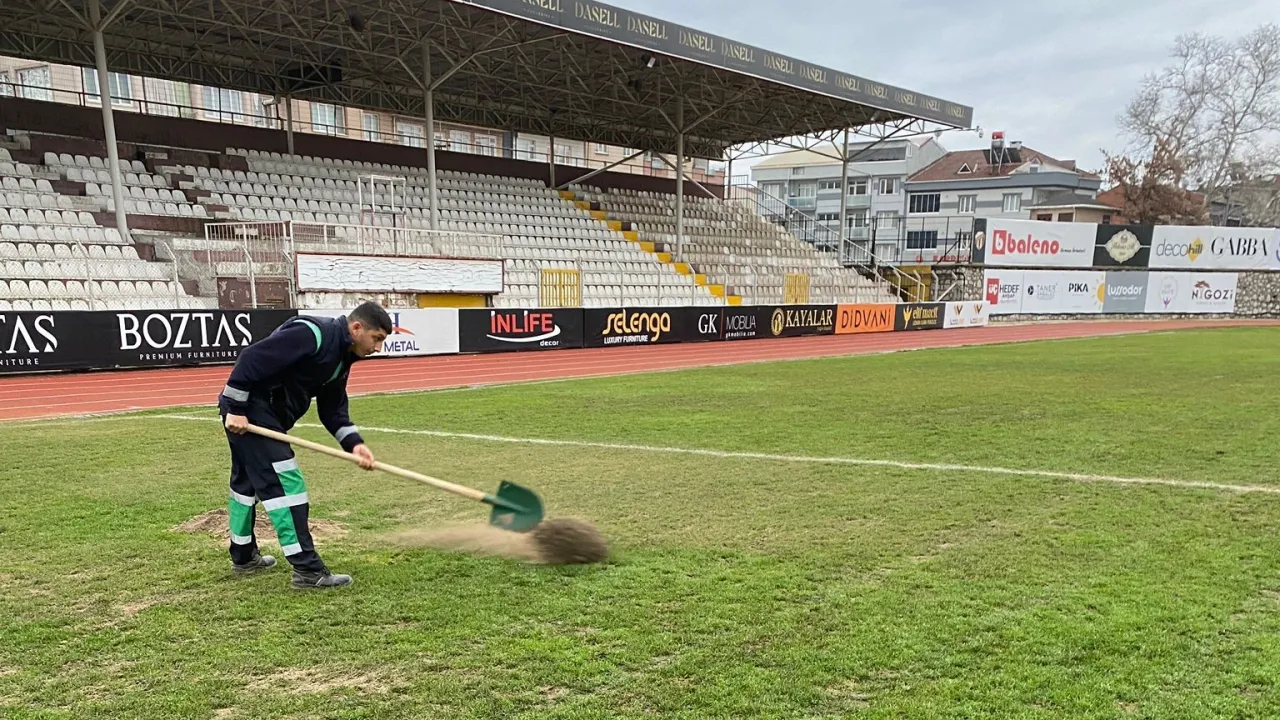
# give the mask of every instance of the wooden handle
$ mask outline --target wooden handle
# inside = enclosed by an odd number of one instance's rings
[[[477,501],[483,502],[487,496],[484,492],[421,474],[377,461],[375,461],[374,468],[405,478],[417,481]],[[248,423],[247,430],[256,434],[283,442],[302,447],[358,464],[362,461],[355,455],[342,450],[254,425]]]

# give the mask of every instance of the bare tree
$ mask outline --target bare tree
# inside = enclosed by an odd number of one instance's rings
[[[1196,33],[1176,39],[1171,55],[1172,62],[1158,73],[1148,76],[1118,121],[1131,142],[1122,156],[1108,156],[1110,161],[1123,156],[1130,166],[1141,166],[1155,160],[1158,149],[1164,156],[1155,165],[1166,171],[1175,159],[1185,189],[1195,189],[1204,196],[1204,205],[1220,200],[1227,185],[1252,182],[1266,175],[1275,157],[1265,145],[1280,131],[1280,26],[1267,23],[1235,41]]]
[[[1162,138],[1157,140],[1149,158],[1138,160],[1125,155],[1106,155],[1106,175],[1113,187],[1119,190],[1122,198],[1121,214],[1127,222],[1142,224],[1171,224],[1194,225],[1203,224],[1205,220],[1205,207],[1203,197],[1186,188],[1186,168],[1174,150],[1173,140]]]

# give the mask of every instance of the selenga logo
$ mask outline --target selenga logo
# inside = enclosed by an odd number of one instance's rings
[[[653,343],[659,342],[665,333],[670,333],[672,328],[672,315],[668,312],[629,313],[626,309],[608,316],[603,333],[606,344],[616,344],[629,341],[640,342],[646,341]]]

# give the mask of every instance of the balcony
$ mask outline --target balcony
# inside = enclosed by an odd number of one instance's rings
[[[812,196],[803,197],[799,196],[792,196],[787,199],[788,206],[798,209],[812,209],[816,207],[816,197]]]

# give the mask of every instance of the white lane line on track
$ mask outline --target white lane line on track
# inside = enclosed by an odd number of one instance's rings
[[[461,439],[495,443],[584,448],[623,451],[790,463],[858,466],[941,472],[962,472],[1121,485],[1141,485],[1210,490],[1234,493],[1254,493],[1280,495],[1280,486],[1240,485],[1158,478],[1128,477],[1110,475],[941,463],[911,462],[877,459],[792,455],[602,442],[513,437],[494,435],[425,430],[388,428],[360,425],[361,432],[424,436],[445,439]],[[200,422],[214,422],[217,418],[172,414],[141,416],[147,417]],[[320,424],[300,423],[297,427],[324,429]]]

